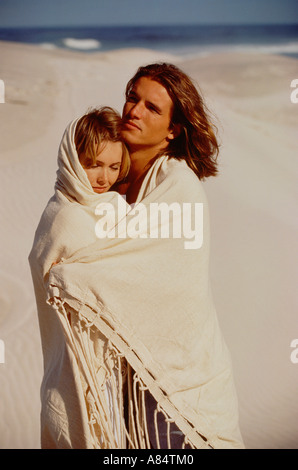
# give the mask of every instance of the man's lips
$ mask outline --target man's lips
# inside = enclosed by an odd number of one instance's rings
[[[140,130],[140,127],[133,122],[134,121],[128,120],[126,121],[124,121],[124,127],[128,128],[129,129],[136,129]]]

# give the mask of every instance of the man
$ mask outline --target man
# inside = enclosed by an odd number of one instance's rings
[[[126,196],[127,203],[135,203],[145,177],[156,160],[163,155],[167,155],[171,158],[185,160],[188,166],[192,169],[199,179],[217,175],[217,167],[216,160],[219,148],[215,134],[215,128],[211,122],[203,100],[189,77],[177,67],[171,64],[162,63],[140,67],[135,75],[128,83],[126,89],[126,100],[123,110],[123,128],[122,135],[130,153],[131,159],[131,168],[126,181],[118,186],[117,190]],[[154,425],[153,425],[156,402],[148,391],[146,397],[147,421],[151,444],[155,449],[157,446]],[[164,415],[158,414],[158,420],[159,436],[160,440],[159,445],[163,448],[167,448],[167,427]],[[172,422],[170,432],[172,446],[179,448],[183,441],[183,435]]]

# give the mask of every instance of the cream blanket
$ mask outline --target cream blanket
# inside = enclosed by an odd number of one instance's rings
[[[134,207],[129,206],[123,197],[112,191],[101,195],[95,194],[78,160],[74,144],[75,120],[65,132],[59,149],[57,178],[54,195],[43,213],[29,258],[36,295],[44,357],[44,375],[41,391],[42,409],[41,418],[43,448],[150,448],[146,413],[145,391],[149,391],[158,404],[152,418],[159,443],[157,417],[162,413],[169,428],[173,421],[185,436],[184,443],[193,448],[242,448],[243,444],[238,427],[237,401],[234,388],[229,354],[220,330],[209,287],[209,226],[207,201],[201,183],[185,162],[162,157],[155,161],[143,183]],[[161,202],[165,211],[158,222],[156,209],[161,209]],[[125,418],[123,408],[128,410]]]

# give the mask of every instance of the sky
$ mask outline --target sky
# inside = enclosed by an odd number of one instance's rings
[[[36,26],[113,25],[178,24],[201,24],[288,23],[298,23],[298,0],[0,0],[0,27]]]

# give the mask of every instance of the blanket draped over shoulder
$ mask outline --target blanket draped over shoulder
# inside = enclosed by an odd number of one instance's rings
[[[200,448],[242,448],[243,444],[238,427],[238,412],[229,354],[220,330],[209,284],[209,226],[207,201],[200,181],[185,162],[164,156],[156,160],[146,175],[135,204],[131,206],[114,190],[101,195],[94,193],[78,158],[74,143],[76,120],[66,129],[59,148],[57,178],[54,195],[48,203],[41,218],[29,258],[36,296],[44,359],[44,375],[41,387],[41,436],[43,448],[150,448],[154,439],[157,448],[163,446],[160,434],[159,417],[163,416],[168,449],[172,446],[170,429],[173,424],[183,436],[181,447]],[[148,412],[148,393],[156,406]]]

